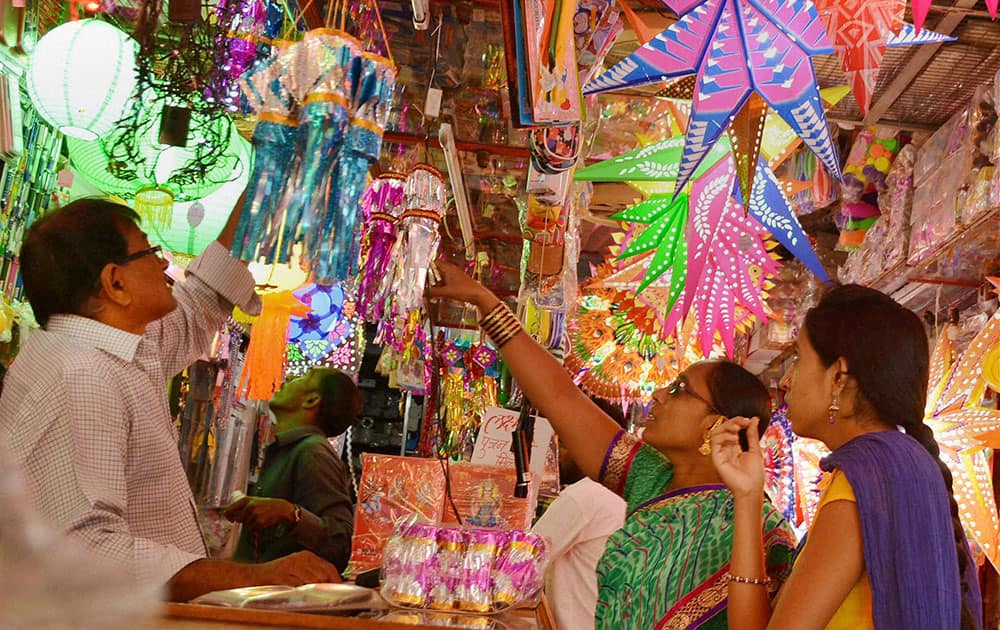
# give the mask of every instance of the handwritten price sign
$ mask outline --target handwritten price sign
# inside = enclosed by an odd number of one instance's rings
[[[517,425],[519,414],[518,410],[509,410],[496,407],[487,407],[483,419],[470,463],[499,466],[514,469],[514,458],[511,449],[513,431]],[[540,478],[544,470],[546,453],[554,434],[552,427],[545,418],[535,416],[535,422],[530,465],[531,472]]]

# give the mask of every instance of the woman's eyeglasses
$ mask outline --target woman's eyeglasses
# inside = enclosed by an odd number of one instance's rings
[[[666,391],[670,396],[674,396],[679,393],[683,392],[691,396],[705,404],[712,413],[723,415],[716,407],[713,403],[690,388],[689,384],[684,377],[679,377],[669,385]]]

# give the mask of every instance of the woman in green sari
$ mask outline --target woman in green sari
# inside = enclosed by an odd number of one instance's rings
[[[673,384],[655,393],[642,440],[624,431],[578,389],[560,363],[527,335],[495,295],[448,263],[435,265],[441,279],[430,291],[430,296],[460,300],[474,305],[480,313],[480,325],[495,344],[527,397],[550,422],[581,471],[622,496],[629,505],[625,525],[609,539],[598,569],[598,601],[595,620],[598,628],[727,628],[728,563],[732,546],[733,499],[712,464],[709,437],[713,429],[728,417],[762,417],[761,430],[766,426],[770,402],[767,390],[753,375],[733,363],[718,361],[696,363],[683,372]],[[763,506],[763,541],[768,571],[776,590],[784,580],[796,542],[790,528],[767,500]]]

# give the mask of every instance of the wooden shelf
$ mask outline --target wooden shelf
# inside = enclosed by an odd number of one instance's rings
[[[478,143],[456,139],[455,144],[458,151],[474,152],[485,151],[491,154],[525,158],[531,157],[527,147]],[[440,150],[441,146],[436,136],[427,136],[391,131],[386,131],[383,135],[383,142],[388,142],[413,146],[421,145]]]
[[[995,252],[1000,256],[1000,207],[996,207],[956,231],[942,242],[932,253],[914,265],[901,262],[887,269],[868,284],[872,287],[891,295],[906,306],[915,310],[925,310],[933,304],[943,310],[968,298],[970,293],[979,289],[985,282],[983,276],[997,270],[990,268],[983,269],[974,264],[980,256],[973,252]],[[969,267],[955,271],[952,267],[961,266],[962,259],[970,262]]]

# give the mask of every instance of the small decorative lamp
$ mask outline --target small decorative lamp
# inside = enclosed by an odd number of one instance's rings
[[[85,19],[64,24],[50,31],[38,41],[32,53],[27,78],[27,87],[30,98],[42,118],[67,136],[90,140],[105,136],[113,130],[135,90],[135,62],[137,45],[127,34],[107,23],[96,19]]]

